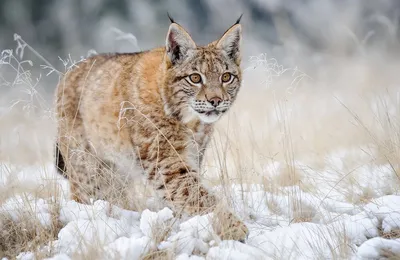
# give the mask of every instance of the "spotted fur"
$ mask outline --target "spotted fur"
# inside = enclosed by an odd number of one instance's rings
[[[99,55],[89,58],[67,73],[58,85],[57,92],[58,138],[57,143],[58,161],[63,163],[59,167],[70,180],[72,198],[79,202],[89,203],[90,198],[110,200],[117,203],[127,196],[125,186],[133,179],[135,171],[145,176],[171,207],[192,214],[206,213],[215,210],[218,202],[217,197],[209,192],[201,183],[199,172],[204,152],[212,134],[214,123],[230,108],[236,97],[241,85],[240,52],[241,26],[237,23],[227,30],[220,39],[205,46],[197,46],[186,31],[174,21],[169,28],[165,47],[138,53],[125,54]],[[232,214],[225,210],[222,215],[228,215],[232,223],[225,233],[234,239],[243,239],[248,229]],[[230,73],[229,81],[222,82],[221,77],[226,72]],[[201,82],[194,82],[190,79],[199,80],[197,73],[201,78]],[[195,73],[196,77],[189,77]]]

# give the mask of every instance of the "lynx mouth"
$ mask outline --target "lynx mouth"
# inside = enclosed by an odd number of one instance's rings
[[[212,110],[207,110],[209,111],[201,110],[195,110],[195,111],[198,115],[201,121],[205,122],[206,123],[213,123],[217,121],[227,109],[223,110],[220,110],[214,109]]]
[[[214,115],[218,115],[221,113],[219,111],[215,110],[211,111],[205,113],[207,117],[208,116]]]
[[[207,116],[216,116],[220,114],[221,112],[215,109],[216,110],[204,111],[196,111],[197,113]]]
[[[217,110],[212,110],[208,111],[197,111],[197,113],[202,114],[207,116],[216,115],[220,115],[218,114],[222,113]]]

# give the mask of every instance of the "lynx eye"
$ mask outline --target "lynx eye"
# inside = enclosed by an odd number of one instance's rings
[[[223,73],[221,78],[222,82],[226,83],[230,81],[232,76],[231,73],[227,72],[226,72],[224,73]]]
[[[202,79],[200,74],[196,73],[194,73],[190,75],[189,78],[192,83],[196,84],[201,83]]]

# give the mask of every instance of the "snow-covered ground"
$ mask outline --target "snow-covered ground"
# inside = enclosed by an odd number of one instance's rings
[[[51,164],[45,167],[31,167],[16,169],[3,164],[0,173],[4,187],[12,181],[33,185],[56,180],[62,192],[59,201],[59,219],[64,227],[59,231],[57,239],[37,250],[53,259],[66,260],[78,255],[86,255],[94,248],[101,251],[102,259],[137,259],[152,252],[161,251],[177,259],[345,259],[377,259],[394,255],[400,256],[400,239],[384,239],[385,235],[400,230],[400,194],[384,195],[384,191],[388,189],[385,179],[390,175],[390,170],[383,167],[378,168],[360,169],[358,174],[365,177],[365,185],[373,184],[374,191],[383,193],[363,204],[349,204],[337,190],[329,186],[329,176],[336,176],[328,171],[325,172],[325,179],[318,184],[319,188],[318,192],[304,192],[297,186],[288,186],[275,193],[267,192],[261,184],[245,185],[233,185],[230,189],[233,208],[249,227],[250,233],[245,243],[234,241],[221,241],[210,225],[210,215],[198,216],[192,218],[176,219],[173,212],[166,207],[156,212],[147,209],[142,212],[128,211],[99,200],[90,205],[85,205],[66,199],[68,192],[68,183],[58,176]],[[45,227],[51,225],[52,206],[56,198],[40,199],[27,192],[7,199],[0,207],[0,216],[9,215],[15,222],[22,221],[23,216],[29,215]],[[35,259],[34,252],[21,252],[17,259]],[[314,173],[309,172],[310,181]],[[216,191],[221,188],[217,186]]]

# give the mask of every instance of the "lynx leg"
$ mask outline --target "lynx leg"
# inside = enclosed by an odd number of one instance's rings
[[[112,163],[104,161],[104,160],[96,155],[88,146],[84,151],[81,151],[71,154],[70,158],[71,170],[70,175],[71,173],[71,194],[73,198],[84,203],[89,203],[91,199],[96,200],[100,199],[105,200],[112,204],[120,206],[125,208],[129,208],[129,199],[126,193],[127,184],[115,170],[115,168]]]
[[[144,146],[142,153],[148,156],[142,160],[143,167],[154,187],[169,204],[174,208],[177,213],[184,212],[191,215],[203,214],[213,212],[215,217],[213,221],[216,232],[220,235],[222,239],[231,239],[243,241],[247,236],[248,230],[244,223],[242,222],[225,207],[219,207],[218,198],[207,189],[201,182],[201,177],[196,169],[194,169],[184,160],[186,150],[185,142],[175,138],[174,142],[162,138]],[[161,129],[164,133],[173,132],[168,129]]]

